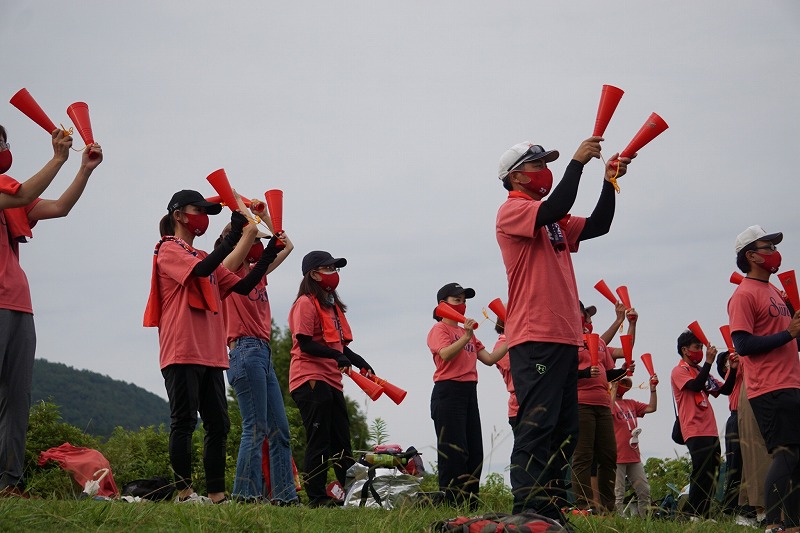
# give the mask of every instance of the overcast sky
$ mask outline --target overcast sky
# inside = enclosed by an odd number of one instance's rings
[[[187,187],[214,194],[204,177],[222,167],[241,194],[257,197],[273,187],[285,191],[285,227],[297,249],[270,278],[269,291],[274,319],[284,327],[301,278],[300,261],[306,252],[320,248],[348,259],[339,287],[355,337],[352,346],[384,377],[410,391],[399,408],[385,398],[364,404],[369,418],[385,418],[392,441],[422,450],[427,461],[435,461],[435,436],[428,409],[434,367],[426,344],[437,288],[453,280],[477,290],[466,314],[477,319],[490,300],[506,296],[506,277],[494,232],[496,211],[507,195],[495,175],[500,154],[513,144],[527,140],[562,153],[551,166],[557,181],[580,142],[591,134],[602,84],[616,85],[626,92],[605,134],[605,157],[623,148],[652,111],[660,114],[671,127],[643,150],[620,183],[616,217],[609,235],[584,243],[573,259],[582,300],[597,305],[596,330],[613,321],[613,306],[592,288],[601,277],[613,288],[626,283],[641,317],[635,353],[651,352],[661,378],[659,411],[643,421],[642,455],[664,457],[687,451],[671,443],[670,371],[677,362],[676,337],[696,319],[716,345],[724,344],[717,328],[727,322],[726,303],[734,288],[727,280],[735,267],[733,241],[750,224],[787,233],[781,247],[784,269],[800,268],[796,155],[800,141],[800,60],[800,4],[794,1],[552,2],[499,1],[223,2],[192,1],[68,2],[0,0],[0,33],[3,43],[0,102],[25,86],[56,123],[70,124],[64,109],[75,100],[89,103],[95,138],[103,145],[105,160],[92,177],[84,196],[67,219],[39,223],[29,244],[21,246],[22,262],[31,283],[38,336],[37,356],[130,382],[167,398],[158,365],[157,330],[141,326],[158,223],[173,192]],[[506,393],[498,370],[481,367],[479,393],[488,472],[506,468],[512,441],[506,418]],[[24,181],[53,155],[47,134],[8,103],[0,104],[0,122],[7,127],[15,162],[9,174]],[[599,194],[603,165],[595,160],[587,165],[573,214],[588,216]],[[55,199],[73,178],[80,160],[75,152],[44,196]],[[228,218],[226,210],[194,244],[208,251]],[[476,334],[488,346],[497,340],[491,323],[485,321]],[[713,402],[721,429],[727,417],[727,401]],[[361,402],[366,397],[349,382],[344,391]],[[646,402],[648,392],[633,390],[630,396]],[[643,384],[647,375],[641,367],[634,380]]]

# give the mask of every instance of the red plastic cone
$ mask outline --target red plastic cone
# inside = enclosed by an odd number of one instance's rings
[[[616,289],[616,293],[619,297],[621,302],[622,302],[626,309],[631,309],[632,307],[627,286],[622,285]]]
[[[368,397],[374,401],[378,399],[384,391],[383,387],[364,376],[356,372],[353,372],[351,368],[345,373],[352,378],[356,385],[364,391],[368,396]]]
[[[719,328],[725,342],[727,348],[729,352],[735,351],[734,345],[732,339],[731,333],[729,325],[724,325]]]
[[[604,296],[613,304],[616,305],[617,299],[604,280],[600,279],[593,287],[600,292]]]
[[[466,320],[465,316],[459,313],[453,309],[449,305],[444,302],[440,302],[436,308],[435,313],[438,317],[443,318],[449,319],[463,324]],[[478,324],[476,322],[473,326],[473,329],[478,329]]]
[[[594,128],[592,136],[603,136],[604,132],[624,93],[624,91],[614,86],[608,85],[603,85]]]
[[[653,365],[652,360],[652,355],[649,353],[645,353],[641,355],[641,359],[651,378],[655,374]]]
[[[89,109],[87,104],[83,102],[75,102],[68,107],[66,113],[73,122],[85,144],[90,145],[94,143],[93,135],[89,113]]]
[[[597,367],[599,362],[598,360],[599,344],[599,335],[595,333],[584,334],[584,336],[588,349],[590,353],[591,362],[591,366]]]
[[[10,99],[10,103],[16,107],[37,124],[50,134],[57,129],[55,125],[26,89],[22,88]]]
[[[383,391],[395,404],[400,405],[408,393],[404,390],[373,374],[373,375],[366,377],[383,388]],[[364,375],[367,371],[362,369],[361,373]]]
[[[218,195],[205,198],[206,201],[213,203],[223,203],[221,196]],[[251,200],[247,198],[240,195],[240,197],[245,206],[249,208],[251,206],[252,202]]]
[[[794,269],[785,272],[779,273],[777,275],[792,306],[795,312],[800,311],[800,298],[798,295],[798,290],[796,278]]]
[[[498,318],[504,322],[506,321],[506,309],[501,299],[497,298],[493,300],[488,304],[489,309],[496,314]]]
[[[744,276],[738,272],[734,271],[731,275],[729,281],[733,284],[739,285],[744,278]]]
[[[668,124],[656,113],[652,113],[625,149],[620,153],[620,157],[630,157],[638,152],[638,151],[668,128]]]
[[[269,190],[264,193],[270,217],[273,227],[273,231],[276,235],[283,231],[282,223],[283,217],[283,190],[274,189],[273,190]]]
[[[620,340],[625,360],[628,367],[630,367],[633,361],[632,352],[633,354],[633,339],[632,335],[621,335]],[[633,372],[629,370],[627,374],[632,376]]]
[[[711,346],[708,340],[698,322],[699,321],[695,321],[688,325],[688,329],[693,333],[704,346]]]
[[[219,195],[224,203],[233,211],[234,211],[238,208],[236,199],[224,169],[218,169],[212,173],[207,177],[207,181],[211,184],[214,189]]]

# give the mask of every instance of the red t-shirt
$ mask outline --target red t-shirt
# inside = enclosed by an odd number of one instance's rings
[[[730,411],[738,411],[739,396],[743,382],[744,376],[743,369],[741,363],[742,359],[740,357],[740,364],[737,369],[737,373],[735,378],[734,385],[733,389],[729,397],[729,407]],[[726,376],[727,379],[727,373]]]
[[[271,334],[271,311],[266,287],[268,282],[263,276],[256,286],[248,295],[232,294],[224,300],[222,309],[227,335],[227,343],[230,344],[234,340],[241,337],[249,336],[269,341]],[[246,276],[248,272],[244,265],[234,273],[241,278]]]
[[[777,289],[767,282],[749,278],[744,278],[728,302],[729,321],[731,332],[741,331],[760,336],[766,336],[787,330],[791,319],[789,310]],[[790,388],[800,388],[800,362],[796,340],[792,341],[766,353],[740,357],[740,364],[744,369],[747,394],[748,399],[752,399],[768,392]]]
[[[338,368],[336,360],[328,358],[314,356],[301,351],[296,336],[301,335],[309,336],[313,341],[343,353],[344,345],[340,342],[330,344],[324,339],[322,324],[311,296],[306,295],[298,298],[290,310],[288,321],[289,328],[292,333],[292,343],[289,376],[289,388],[291,392],[309,380],[323,381],[338,390],[343,390],[342,375]],[[334,307],[321,306],[322,311],[327,313],[335,320]]]
[[[681,362],[672,370],[671,377],[672,388],[677,406],[681,428],[684,439],[701,436],[718,436],[717,426],[712,406],[708,400],[708,394],[704,391],[699,393],[683,388],[687,382],[695,378],[700,371]]]
[[[465,332],[463,327],[447,325],[442,321],[436,323],[429,332],[427,339],[427,343],[432,355],[436,367],[433,378],[434,382],[449,380],[465,382],[478,382],[477,363],[477,353],[486,348],[474,335],[459,353],[447,362],[439,356],[440,350],[451,345],[463,336]]]
[[[629,399],[624,399],[616,398],[612,403],[612,412],[614,419],[614,426],[617,445],[617,463],[637,463],[641,462],[641,457],[639,448],[633,448],[630,444],[630,440],[632,435],[632,431],[638,427],[638,418],[645,416],[648,404]]]
[[[582,344],[582,323],[579,309],[577,288],[570,253],[578,250],[578,238],[585,225],[586,218],[569,216],[559,223],[567,249],[556,251],[551,241],[547,226],[534,230],[536,215],[542,202],[510,195],[508,199],[498,210],[496,222],[496,236],[507,272],[508,286],[507,319],[504,327],[509,347],[530,341],[558,343],[578,346]]]
[[[506,353],[495,365],[500,372],[506,385],[507,391],[509,392],[508,409],[508,417],[512,418],[518,415],[519,406],[516,395],[510,369],[510,364],[509,355]],[[494,347],[493,352],[495,351],[506,342],[506,338],[504,334],[499,336],[498,340]]]
[[[19,262],[19,242],[11,240],[4,211],[0,210],[0,308],[32,314],[32,304],[28,280]],[[39,198],[24,208],[26,212],[30,212],[39,201]]]
[[[218,368],[229,368],[225,338],[225,329],[223,319],[221,314],[189,307],[189,291],[186,286],[190,279],[195,265],[209,254],[201,250],[196,250],[196,256],[186,250],[179,243],[167,240],[160,246],[157,259],[158,288],[162,310],[159,331],[160,353],[160,369],[172,364],[194,364]],[[212,292],[221,310],[222,306],[221,299],[227,295],[240,278],[221,265],[209,276]]]
[[[593,378],[586,378],[578,379],[578,403],[586,405],[609,406],[610,399],[608,383],[606,375],[606,371],[614,368],[614,361],[605,343],[600,339],[598,345],[598,364],[600,371],[600,376]],[[588,349],[585,345],[580,345],[578,353],[578,370],[583,370],[591,366],[591,356]]]

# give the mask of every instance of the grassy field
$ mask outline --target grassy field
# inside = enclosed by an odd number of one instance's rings
[[[345,532],[361,533],[430,531],[430,526],[436,521],[457,516],[465,512],[446,507],[411,507],[387,511],[376,509],[311,509],[303,507],[287,508],[241,504],[219,506],[177,505],[170,503],[136,503],[92,501],[1,499],[0,504],[0,531],[62,533],[92,531],[224,531],[232,532],[251,531],[316,532],[324,533]],[[755,532],[755,529],[738,526],[729,521],[695,523],[632,519],[623,519],[618,517],[596,518],[574,517],[572,521],[575,530],[582,533],[596,532],[669,533]],[[479,512],[491,512],[487,509]]]

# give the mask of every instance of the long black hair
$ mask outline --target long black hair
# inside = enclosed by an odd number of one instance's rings
[[[304,275],[299,287],[298,293],[295,301],[304,295],[309,295],[317,299],[321,306],[333,307],[329,300],[331,294],[333,297],[333,303],[337,305],[344,313],[348,308],[340,299],[336,290],[326,292],[316,280],[311,277],[313,269]]]
[[[159,229],[161,237],[168,236],[175,236],[175,220],[172,211],[162,217],[159,223]]]

